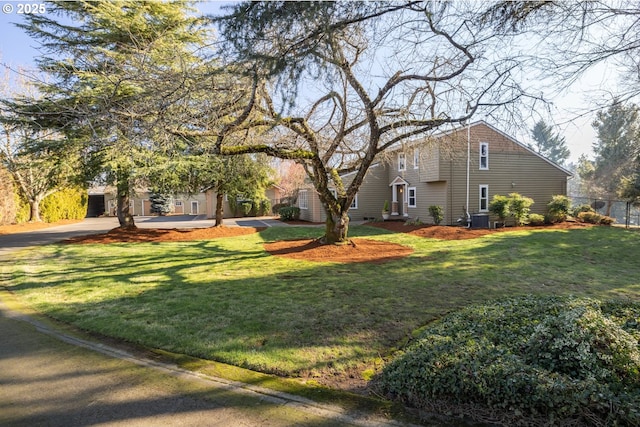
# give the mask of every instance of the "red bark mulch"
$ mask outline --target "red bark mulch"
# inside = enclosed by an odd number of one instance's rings
[[[381,263],[407,256],[412,253],[412,249],[398,244],[367,239],[359,238],[351,240],[349,244],[337,245],[324,245],[315,240],[284,240],[264,244],[266,251],[273,255],[311,261],[328,261],[346,263],[364,262]],[[157,229],[135,228],[130,230],[117,228],[102,234],[84,236],[67,239],[66,243],[83,243],[104,244],[122,242],[154,242],[200,240],[225,237],[233,237],[256,233],[265,228],[241,227],[222,227],[190,229]],[[589,224],[567,222],[543,227],[511,227],[496,229],[469,229],[460,227],[425,225],[405,225],[404,222],[387,221],[366,224],[395,232],[402,232],[421,237],[449,240],[471,239],[494,233],[506,232],[526,229],[545,228],[568,229],[590,227]]]

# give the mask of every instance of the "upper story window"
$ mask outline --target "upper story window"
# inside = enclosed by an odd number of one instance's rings
[[[418,169],[419,167],[419,149],[415,148],[413,152],[413,165],[414,169]]]
[[[308,191],[306,190],[300,190],[298,194],[298,207],[301,209],[308,209]]]
[[[489,168],[489,144],[485,142],[481,142],[479,148],[479,169],[482,170],[488,170]]]
[[[406,156],[404,152],[400,152],[402,153],[398,153],[398,171],[405,171],[406,169]]]

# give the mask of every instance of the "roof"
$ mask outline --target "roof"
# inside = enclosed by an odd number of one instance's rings
[[[540,158],[569,176],[573,176],[573,173],[542,155],[536,152],[527,145],[518,141],[509,135],[483,120],[480,120],[475,122],[453,128],[449,130],[440,132],[433,136],[433,138],[442,138],[463,130],[468,127],[471,128],[482,125],[489,128],[530,153]],[[419,140],[415,139],[409,144],[410,146],[419,143]],[[396,151],[402,148],[402,146],[398,144],[397,148],[392,149],[391,151]]]

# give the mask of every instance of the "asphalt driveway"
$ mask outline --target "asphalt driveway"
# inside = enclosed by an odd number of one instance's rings
[[[319,404],[302,398],[195,373],[129,353],[124,350],[69,333],[54,324],[27,313],[0,282],[0,426],[157,426],[346,426],[350,425],[371,426],[403,425],[366,414],[347,413],[343,408]],[[86,219],[80,223],[24,233],[0,236],[0,279],[4,265],[11,262],[10,252],[31,246],[51,243],[71,236],[103,232],[118,225],[113,218]]]

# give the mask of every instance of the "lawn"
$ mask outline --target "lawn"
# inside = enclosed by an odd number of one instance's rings
[[[0,263],[3,282],[19,298],[42,313],[92,331],[148,346],[287,376],[304,376],[333,385],[335,379],[368,378],[394,350],[405,345],[418,329],[449,312],[476,303],[525,294],[586,296],[603,299],[620,298],[640,301],[640,233],[619,228],[597,227],[571,230],[541,229],[498,233],[471,240],[435,240],[363,226],[351,227],[351,235],[403,244],[415,249],[411,256],[382,264],[315,262],[269,256],[262,243],[283,239],[318,237],[318,228],[273,228],[247,236],[197,241],[98,245],[52,245],[18,253],[12,260]]]

